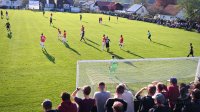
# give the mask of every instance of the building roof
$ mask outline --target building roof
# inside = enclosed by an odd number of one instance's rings
[[[133,13],[137,12],[140,8],[142,8],[143,5],[139,4],[135,4],[133,5],[126,11],[131,12],[135,12]]]
[[[123,8],[123,6],[119,3],[111,2],[101,1],[97,1],[95,4],[95,6],[98,6],[100,10],[108,11],[112,10],[110,11],[117,10],[122,10]]]
[[[175,16],[183,9],[178,5],[170,5],[166,6],[162,11],[161,14],[170,15]]]

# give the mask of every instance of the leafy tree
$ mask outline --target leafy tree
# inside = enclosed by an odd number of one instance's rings
[[[191,20],[200,21],[200,0],[179,0],[178,2],[182,8],[184,8],[186,11],[186,17],[187,17]]]

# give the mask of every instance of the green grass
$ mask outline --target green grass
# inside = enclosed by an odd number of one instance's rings
[[[111,40],[111,50],[114,54],[123,59],[141,58],[142,57],[146,58],[169,57],[185,57],[189,51],[189,43],[193,43],[195,54],[195,56],[200,56],[200,34],[193,32],[189,32],[178,29],[173,29],[162,26],[159,26],[155,24],[127,20],[120,17],[118,23],[115,17],[111,17],[111,22],[108,22],[108,16],[96,14],[83,14],[83,22],[79,22],[79,14],[63,13],[53,13],[54,22],[54,26],[60,28],[62,31],[67,29],[68,36],[67,36],[70,48],[65,47],[61,42],[57,40],[57,29],[49,26],[49,20],[50,12],[46,13],[45,17],[43,17],[41,12],[36,12],[23,10],[19,11],[9,10],[10,21],[13,34],[12,38],[8,38],[5,26],[6,20],[0,20],[0,53],[1,51],[0,60],[0,112],[36,112],[42,110],[41,103],[46,97],[53,101],[53,106],[56,107],[60,102],[59,94],[63,91],[67,91],[72,92],[75,88],[76,64],[77,60],[84,60],[107,59],[111,59],[111,54],[101,51],[101,39],[103,34],[108,35]],[[40,40],[40,34],[43,33],[48,38],[45,44],[48,54],[43,53],[39,44]],[[87,43],[80,42],[80,30],[82,23],[85,26]],[[125,39],[125,44],[124,51],[119,49],[118,43],[120,34],[123,34]],[[152,34],[152,39],[157,43],[149,42],[147,38],[147,30],[150,30]],[[98,17],[103,16],[103,25],[98,24]],[[55,63],[51,62],[54,57],[55,59]],[[127,53],[128,49],[132,53]]]

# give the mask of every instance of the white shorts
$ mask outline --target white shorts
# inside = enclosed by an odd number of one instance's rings
[[[105,46],[105,42],[102,42],[102,46]]]
[[[44,46],[44,42],[40,42],[40,45],[43,46]]]
[[[66,38],[62,38],[62,41],[66,42]]]
[[[62,37],[62,36],[59,32],[58,37]]]

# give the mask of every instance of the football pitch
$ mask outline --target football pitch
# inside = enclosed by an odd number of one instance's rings
[[[49,25],[50,12],[46,12],[45,16],[42,15],[42,12],[22,10],[8,10],[9,16],[10,17],[9,21],[11,25],[12,37],[8,37],[5,25],[7,21],[5,18],[0,20],[0,98],[0,112],[37,112],[42,110],[41,103],[45,98],[51,99],[53,103],[53,107],[57,107],[61,100],[59,96],[62,91],[67,91],[71,93],[75,89],[76,79],[76,66],[77,60],[107,60],[111,59],[111,55],[115,55],[118,59],[153,58],[185,57],[189,54],[189,43],[193,43],[194,51],[194,56],[200,56],[200,34],[194,32],[190,32],[180,29],[174,29],[150,23],[147,23],[138,21],[128,20],[124,18],[119,18],[118,23],[116,17],[111,17],[111,21],[109,23],[107,15],[85,13],[81,15],[83,16],[82,23],[79,19],[80,14],[70,13],[53,12],[53,26]],[[110,53],[101,50],[102,40],[102,36],[103,34],[107,35],[111,39],[110,48]],[[61,41],[58,40],[58,33],[57,28],[61,29],[62,33],[66,29],[67,35],[68,45],[64,45]],[[47,39],[45,44],[46,52],[43,52],[40,46],[40,36],[43,32]],[[86,42],[80,42],[80,33],[81,25],[85,25],[85,32]],[[124,36],[124,49],[119,49],[119,38],[121,34]],[[150,42],[147,37],[147,30],[151,31],[153,42]],[[138,82],[138,85],[134,85],[136,91],[143,85]],[[103,24],[98,24],[98,18],[103,17]],[[193,79],[188,78],[188,82]]]

